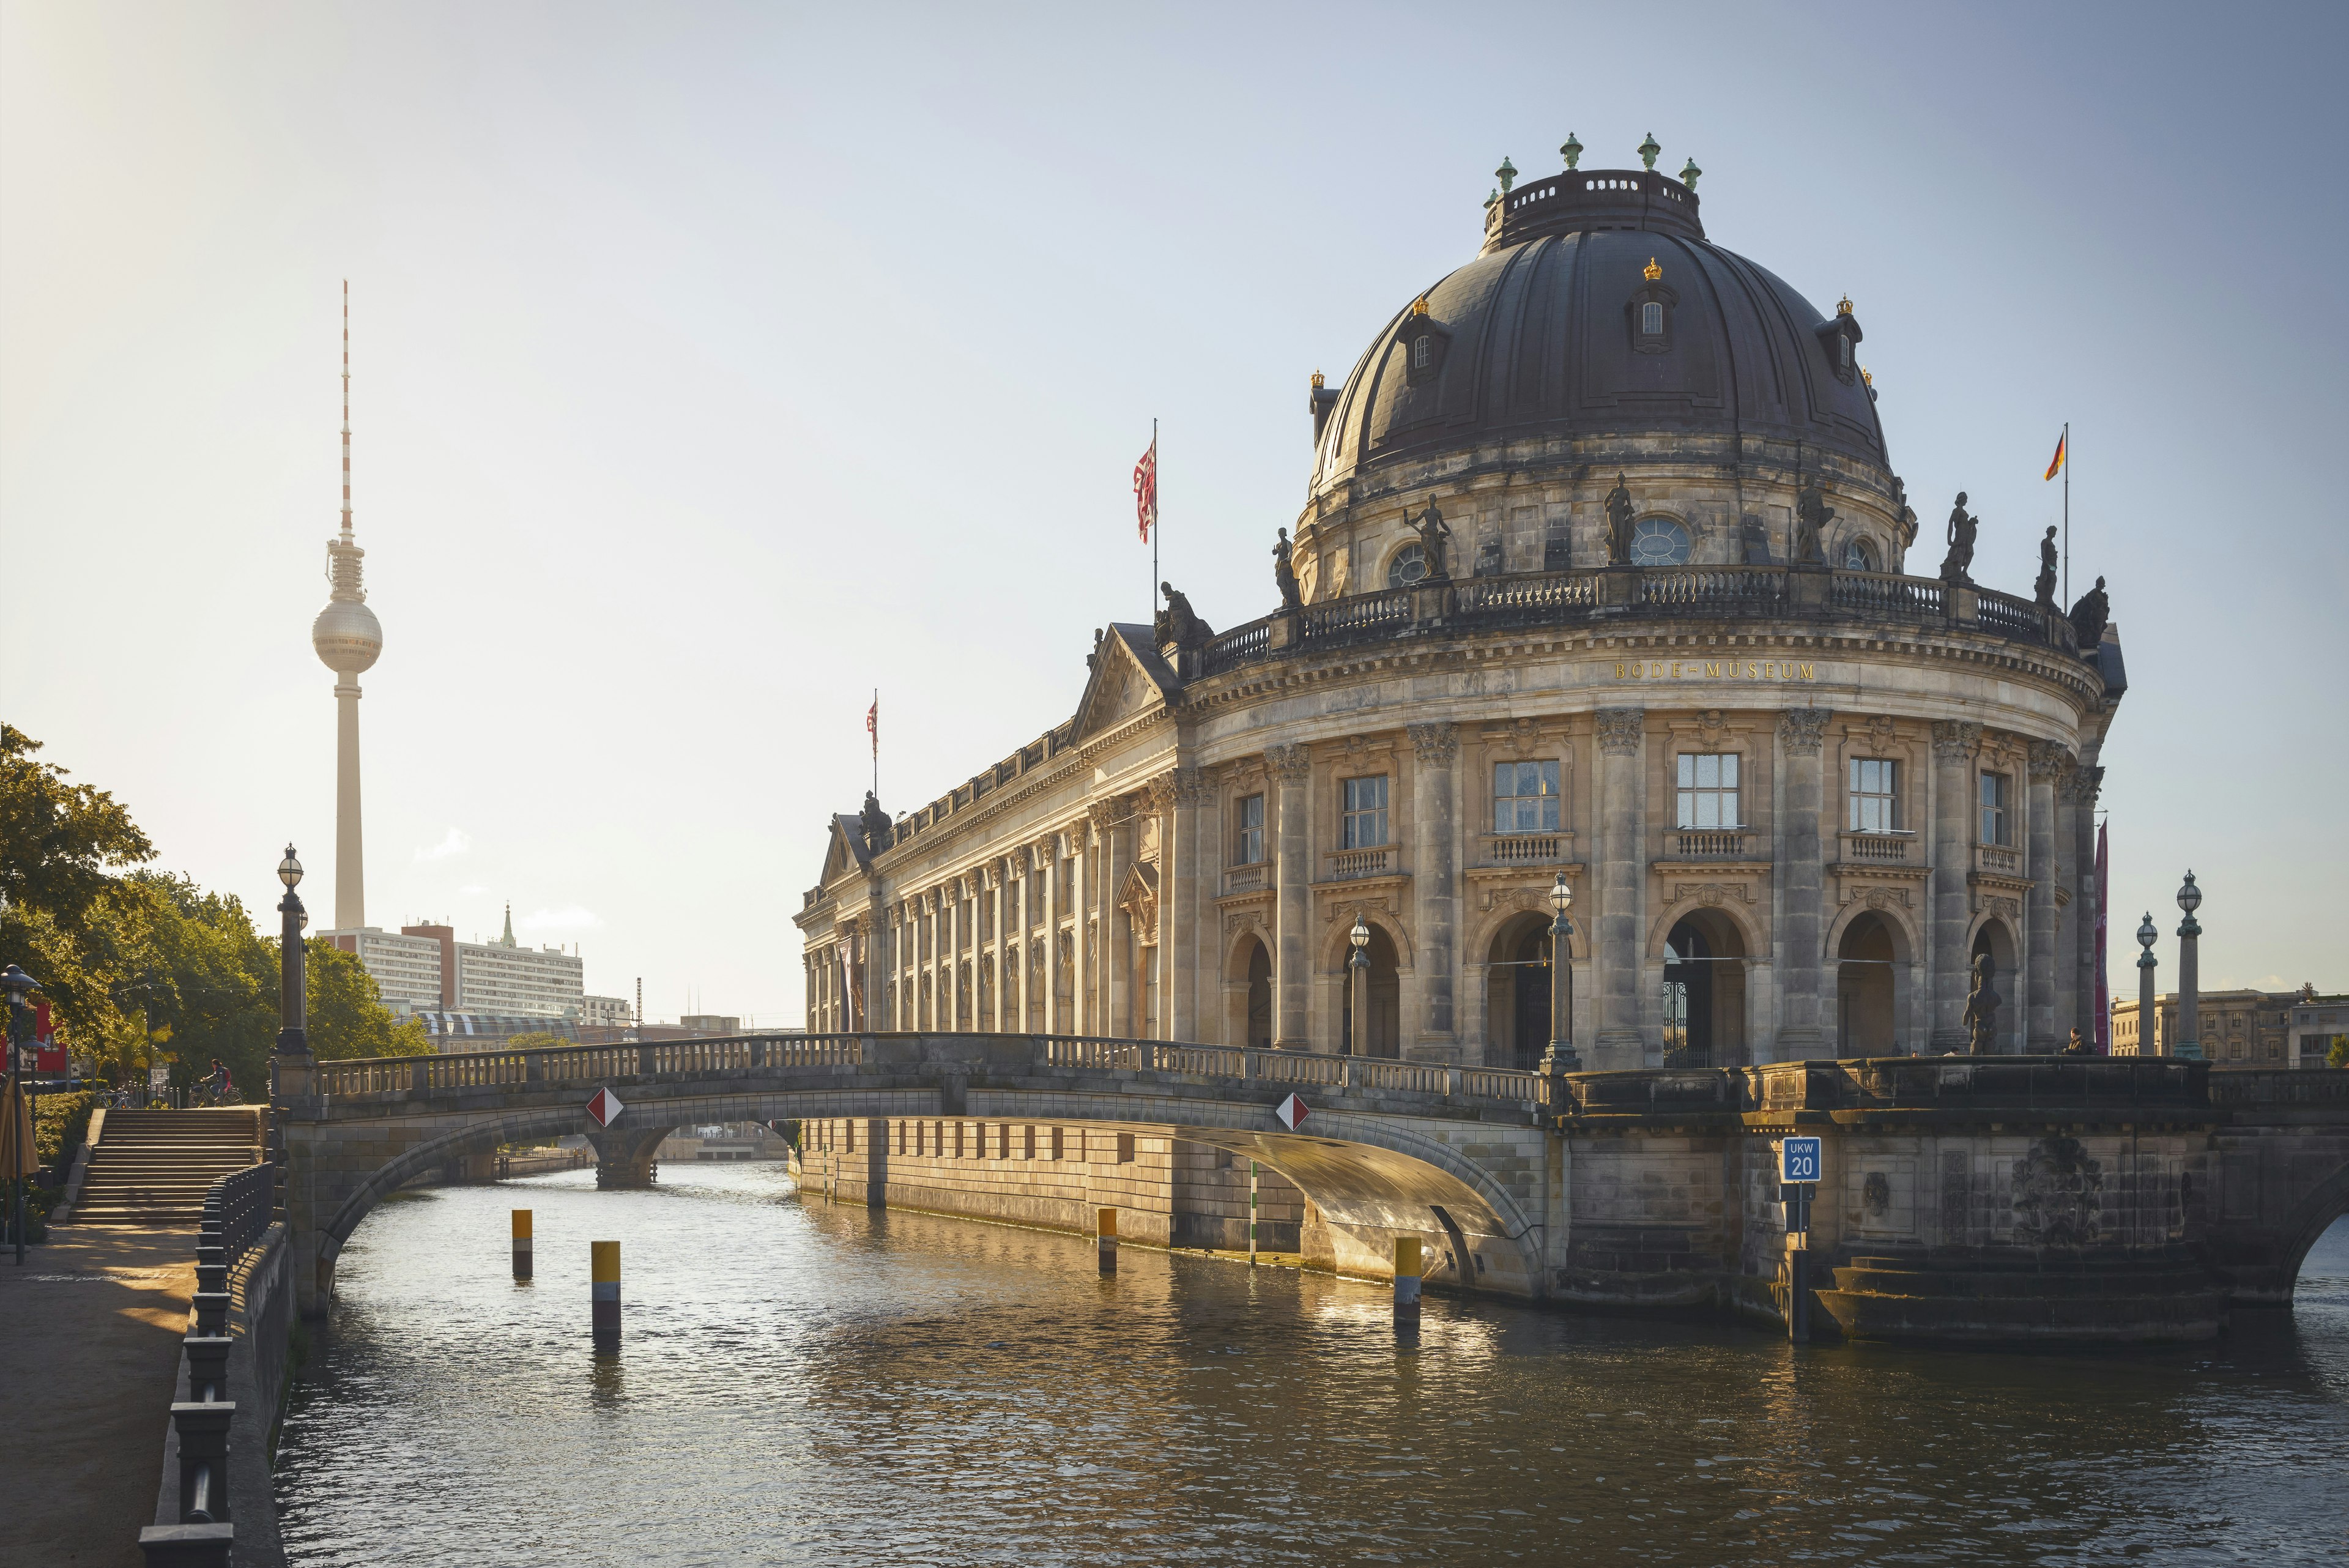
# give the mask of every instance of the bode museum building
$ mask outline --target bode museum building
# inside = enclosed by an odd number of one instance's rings
[[[833,819],[821,878],[802,909],[811,1028],[1078,1033],[1387,1055],[1466,1066],[1533,1068],[1550,1044],[1552,888],[1570,888],[1570,1041],[1584,1069],[1981,1050],[2041,1054],[2095,1033],[2093,826],[2100,746],[2126,684],[2100,583],[2066,610],[2051,561],[1977,562],[1965,496],[1924,528],[1888,452],[1849,300],[1823,311],[1775,275],[1707,239],[1691,170],[1568,171],[1521,182],[1506,167],[1475,258],[1401,305],[1338,387],[1312,378],[1310,499],[1275,549],[1263,618],[1216,633],[1174,593],[1154,626],[1114,625],[1099,634],[1072,716],[924,807],[892,820],[875,804]],[[1359,1033],[1349,968],[1360,926],[1370,967]],[[2038,566],[2036,593],[1998,592],[1973,574],[2021,580]]]

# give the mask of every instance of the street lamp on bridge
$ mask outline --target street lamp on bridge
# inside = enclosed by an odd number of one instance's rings
[[[24,1265],[26,1241],[26,1184],[37,1160],[37,1126],[36,1079],[31,1048],[34,1010],[25,1002],[26,993],[40,988],[40,983],[13,962],[0,975],[0,989],[5,990],[5,1030],[11,1089],[26,1096],[22,1126],[8,1127],[5,1141],[11,1151],[8,1174],[16,1264]],[[0,1107],[14,1116],[14,1104],[0,1100]]]
[[[1351,1027],[1345,1049],[1357,1056],[1367,1056],[1369,961],[1367,950],[1371,936],[1364,918],[1359,911],[1350,936],[1351,950],[1349,960],[1350,993]]]
[[[2203,898],[2189,868],[2178,893],[2177,901],[2185,917],[2177,932],[2180,940],[2178,986],[2178,1042],[2172,1054],[2190,1059],[2203,1059],[2199,1035],[2199,938],[2202,931],[2194,914]]]
[[[276,873],[286,890],[277,908],[281,915],[281,1025],[273,1052],[274,1058],[290,1058],[305,1067],[311,1055],[306,1037],[305,979],[304,931],[308,917],[295,889],[304,874],[294,846],[289,843]]]
[[[1572,993],[1570,939],[1572,929],[1568,915],[1574,897],[1563,871],[1557,874],[1548,897],[1556,914],[1550,931],[1551,996],[1550,1001],[1550,1041],[1539,1069],[1546,1074],[1560,1074],[1579,1070],[1578,1056],[1570,1039]]]

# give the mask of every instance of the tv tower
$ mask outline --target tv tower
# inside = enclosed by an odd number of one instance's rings
[[[342,502],[339,535],[327,543],[331,599],[314,622],[311,640],[319,659],[340,677],[334,689],[337,705],[337,815],[336,849],[335,929],[349,930],[364,927],[364,880],[357,701],[361,694],[356,677],[372,667],[382,651],[382,633],[377,616],[366,605],[362,579],[364,551],[354,543],[352,524],[349,395],[348,285],[344,280],[343,339]]]

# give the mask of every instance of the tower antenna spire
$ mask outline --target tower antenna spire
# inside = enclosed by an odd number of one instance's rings
[[[351,431],[349,403],[350,379],[349,358],[348,284],[346,278],[343,282],[342,323],[342,423],[341,427],[342,493],[340,532],[342,543],[350,544],[353,535],[351,490]]]

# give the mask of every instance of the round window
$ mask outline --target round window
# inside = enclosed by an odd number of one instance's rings
[[[1674,566],[1686,564],[1690,556],[1690,535],[1677,521],[1664,517],[1648,517],[1635,523],[1630,546],[1630,560],[1633,565],[1643,566]]]
[[[1842,564],[1845,569],[1866,572],[1874,572],[1878,569],[1872,547],[1866,539],[1855,538],[1846,544]]]
[[[1428,576],[1428,563],[1423,546],[1415,543],[1405,545],[1392,558],[1387,579],[1389,587],[1400,587],[1413,585]]]

